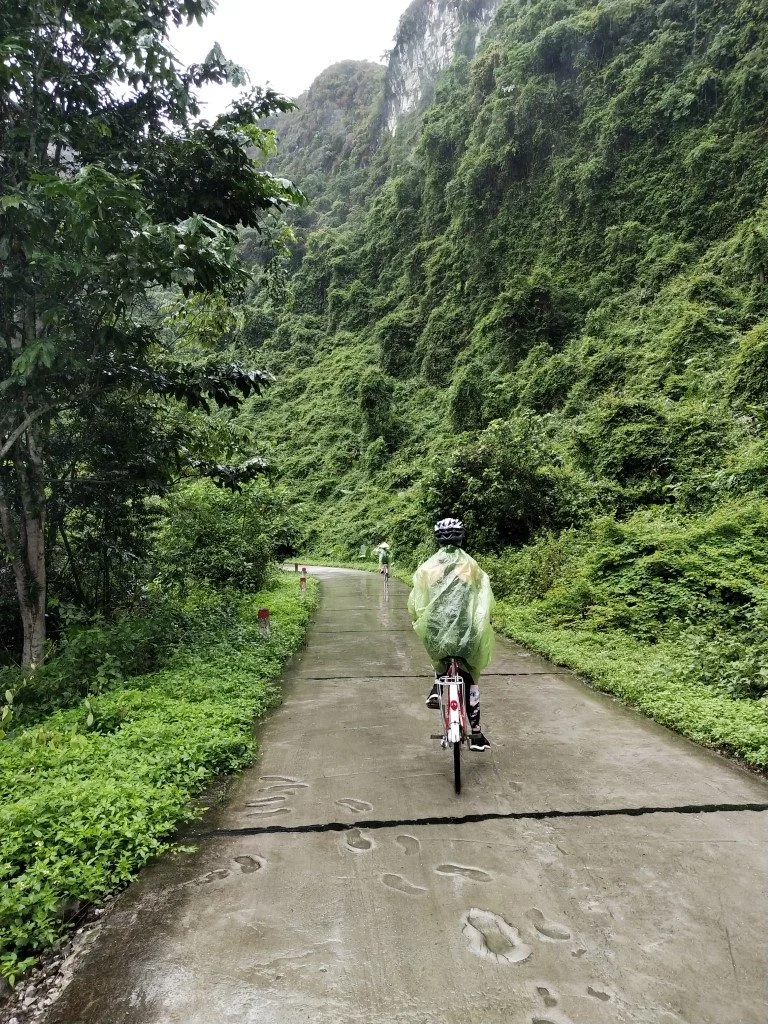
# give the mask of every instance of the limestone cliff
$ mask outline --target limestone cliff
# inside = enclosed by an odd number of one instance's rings
[[[394,130],[403,117],[430,99],[439,72],[445,68],[457,53],[473,56],[479,42],[500,5],[502,0],[414,0],[401,19],[386,75],[383,119],[390,131]]]

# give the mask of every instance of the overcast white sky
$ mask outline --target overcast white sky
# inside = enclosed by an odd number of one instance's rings
[[[399,19],[409,4],[408,0],[237,0],[219,0],[218,9],[202,26],[185,27],[172,33],[172,42],[184,64],[201,60],[216,41],[221,45],[227,57],[246,68],[254,85],[268,85],[294,98],[307,89],[317,75],[329,65],[345,59],[380,61],[383,53],[390,48]],[[227,89],[216,89],[205,93],[208,115],[215,115],[227,104]]]

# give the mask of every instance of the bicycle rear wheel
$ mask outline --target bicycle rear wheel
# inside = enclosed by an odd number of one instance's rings
[[[457,795],[461,792],[461,742],[454,742],[453,745],[454,781],[455,791]]]

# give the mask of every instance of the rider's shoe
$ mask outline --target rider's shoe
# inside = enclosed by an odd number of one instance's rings
[[[470,738],[470,750],[475,751],[483,751],[491,746],[489,742],[484,736],[483,733],[478,731],[479,732],[472,732]]]
[[[429,693],[425,702],[427,707],[433,709],[439,709],[440,705],[440,697],[438,685],[435,683]]]

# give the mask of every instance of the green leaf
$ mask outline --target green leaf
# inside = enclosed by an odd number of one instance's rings
[[[7,194],[0,197],[0,210],[19,208],[26,204],[24,196],[17,194]]]

